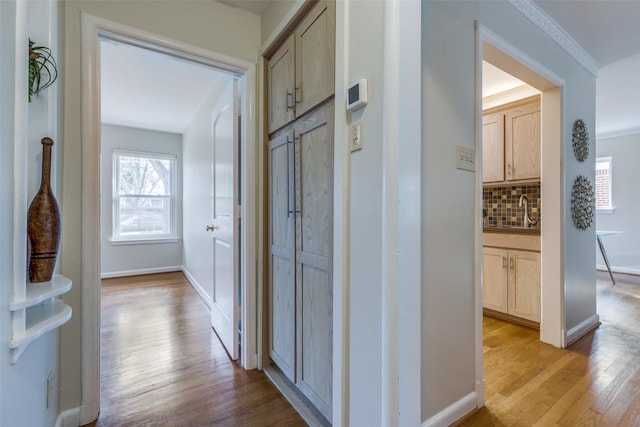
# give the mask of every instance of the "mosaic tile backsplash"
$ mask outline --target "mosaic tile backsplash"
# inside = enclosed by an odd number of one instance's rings
[[[541,219],[541,200],[540,183],[535,184],[517,185],[510,185],[502,187],[491,187],[483,189],[483,207],[487,212],[488,216],[484,218],[484,225],[492,227],[523,227],[524,209],[518,206],[520,198],[523,194],[527,197],[528,201],[529,216],[534,220],[538,220],[538,224],[529,228],[540,228]]]

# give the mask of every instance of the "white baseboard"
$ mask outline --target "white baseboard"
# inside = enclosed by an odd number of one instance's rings
[[[184,270],[182,266],[169,266],[167,267],[163,267],[142,269],[130,270],[111,272],[101,273],[101,279],[109,278],[131,276],[149,274],[171,272]]]
[[[462,398],[432,417],[422,423],[422,427],[445,427],[450,425],[459,420],[471,411],[477,407],[477,399],[476,392],[472,392]]]
[[[599,316],[598,314],[594,314],[582,322],[578,325],[570,329],[567,333],[566,342],[567,347],[579,339],[587,333],[596,328],[600,325]]]
[[[611,266],[611,271],[614,273],[618,273],[634,275],[640,275],[640,267],[632,266],[627,267],[615,266]],[[607,270],[606,265],[598,265],[600,264],[596,265],[596,269],[598,270],[607,272]]]
[[[180,268],[192,286],[203,300],[210,310],[212,306],[212,297],[207,294],[204,289],[188,270],[184,267]]]
[[[60,413],[56,421],[55,427],[80,427],[80,408],[78,407],[76,408],[69,409]]]

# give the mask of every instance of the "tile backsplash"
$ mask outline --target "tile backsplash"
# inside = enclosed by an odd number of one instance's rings
[[[529,216],[534,220],[538,220],[538,224],[530,228],[540,228],[541,219],[541,195],[539,182],[532,184],[516,184],[497,187],[487,187],[483,188],[483,207],[487,212],[488,216],[484,218],[484,225],[492,227],[523,227],[524,224],[523,219],[524,207],[518,207],[520,197],[524,194],[528,199]]]

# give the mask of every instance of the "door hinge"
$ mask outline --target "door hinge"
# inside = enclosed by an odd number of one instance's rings
[[[236,205],[236,213],[235,211],[236,218],[241,218],[242,216],[242,206],[240,205]]]

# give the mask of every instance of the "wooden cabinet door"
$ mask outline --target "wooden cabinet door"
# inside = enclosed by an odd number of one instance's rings
[[[295,321],[295,247],[294,222],[295,214],[294,207],[293,132],[289,130],[281,132],[269,142],[269,186],[268,190],[269,210],[269,233],[270,249],[269,270],[270,274],[269,287],[269,355],[287,377],[295,382]]]
[[[490,247],[483,247],[482,260],[482,279],[483,307],[504,313],[508,311],[507,284],[508,280],[507,265],[508,250]]]
[[[498,182],[506,180],[504,171],[505,165],[504,117],[504,113],[495,113],[483,116],[482,140],[483,170],[483,182]]]
[[[331,419],[332,403],[332,336],[333,314],[332,301],[333,297],[332,276],[333,194],[333,160],[334,106],[330,105],[311,113],[308,117],[297,121],[294,146],[296,177],[296,278],[297,314],[297,372],[296,385],[313,403],[327,419]]]
[[[313,8],[295,30],[296,68],[295,100],[296,104],[296,116],[299,117],[334,94],[335,86],[335,2],[326,0],[321,0]]]
[[[508,310],[509,314],[540,323],[540,254],[535,252],[530,252],[514,250],[509,250],[509,286],[508,293],[509,305]]]
[[[294,37],[290,36],[282,45],[271,57],[268,62],[267,71],[267,102],[268,130],[269,134],[279,129],[290,122],[295,118],[294,107],[295,66]]]
[[[506,136],[506,156],[507,180],[514,180],[540,178],[541,116],[539,102],[514,108],[507,111],[505,116]]]

